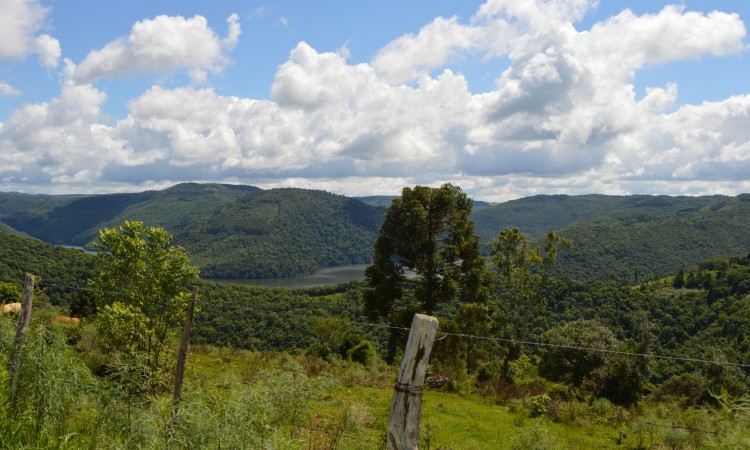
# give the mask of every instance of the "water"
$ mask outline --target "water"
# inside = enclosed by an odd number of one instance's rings
[[[62,245],[59,246],[61,247],[71,249],[76,249],[92,255],[97,255],[95,254],[99,253],[93,250],[90,250],[80,246]]]
[[[297,277],[283,278],[259,279],[211,279],[208,281],[230,284],[238,284],[258,286],[273,288],[283,287],[292,289],[331,285],[358,280],[363,280],[365,277],[364,273],[367,263],[325,268],[321,269],[310,275]]]

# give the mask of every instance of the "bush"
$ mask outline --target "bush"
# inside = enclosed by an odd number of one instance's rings
[[[528,399],[530,412],[531,417],[537,417],[547,415],[549,411],[549,406],[551,399],[548,395],[544,394],[531,397]]]
[[[368,365],[375,361],[377,357],[377,353],[372,343],[366,340],[362,340],[362,341],[347,351],[346,357],[350,360],[364,365]]]
[[[549,431],[536,422],[530,426],[522,427],[519,433],[513,438],[511,446],[511,450],[555,450],[563,448]]]
[[[660,386],[656,392],[656,399],[662,401],[678,401],[683,407],[699,405],[708,399],[707,380],[701,376],[693,373],[685,373],[673,376],[667,380]]]

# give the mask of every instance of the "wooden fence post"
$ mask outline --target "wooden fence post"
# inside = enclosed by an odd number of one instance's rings
[[[193,322],[195,306],[199,288],[195,285],[192,289],[192,294],[187,313],[187,317],[184,327],[182,338],[177,360],[175,375],[175,381],[173,398],[175,406],[178,405],[181,400],[181,395],[186,362],[191,330]]]
[[[413,320],[398,379],[392,400],[387,433],[387,449],[392,450],[417,449],[419,442],[422,390],[426,373],[427,365],[438,326],[438,320],[434,317],[415,313]]]
[[[33,299],[34,279],[34,275],[26,273],[25,276],[24,288],[21,303],[21,309],[14,342],[9,356],[8,369],[9,379],[10,383],[8,397],[8,403],[14,412],[18,385],[18,379],[20,371],[21,353],[24,343],[23,339],[28,330],[30,324]]]

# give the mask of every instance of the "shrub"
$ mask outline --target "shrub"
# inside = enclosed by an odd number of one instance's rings
[[[544,394],[531,397],[528,399],[531,417],[537,417],[547,415],[549,411],[549,406],[551,399],[548,395]]]
[[[364,365],[368,365],[375,361],[377,357],[377,353],[372,343],[366,340],[362,340],[356,345],[348,350],[346,355],[347,359]]]

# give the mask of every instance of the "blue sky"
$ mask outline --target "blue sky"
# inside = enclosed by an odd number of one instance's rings
[[[750,3],[733,1],[652,1],[530,0],[363,2],[236,1],[124,2],[0,0],[0,190],[40,193],[109,192],[159,188],[185,181],[244,183],[263,187],[290,186],[317,188],[347,195],[397,194],[404,185],[457,183],[477,199],[500,201],[534,194],[633,193],[684,195],[750,192],[750,94],[747,25]]]

